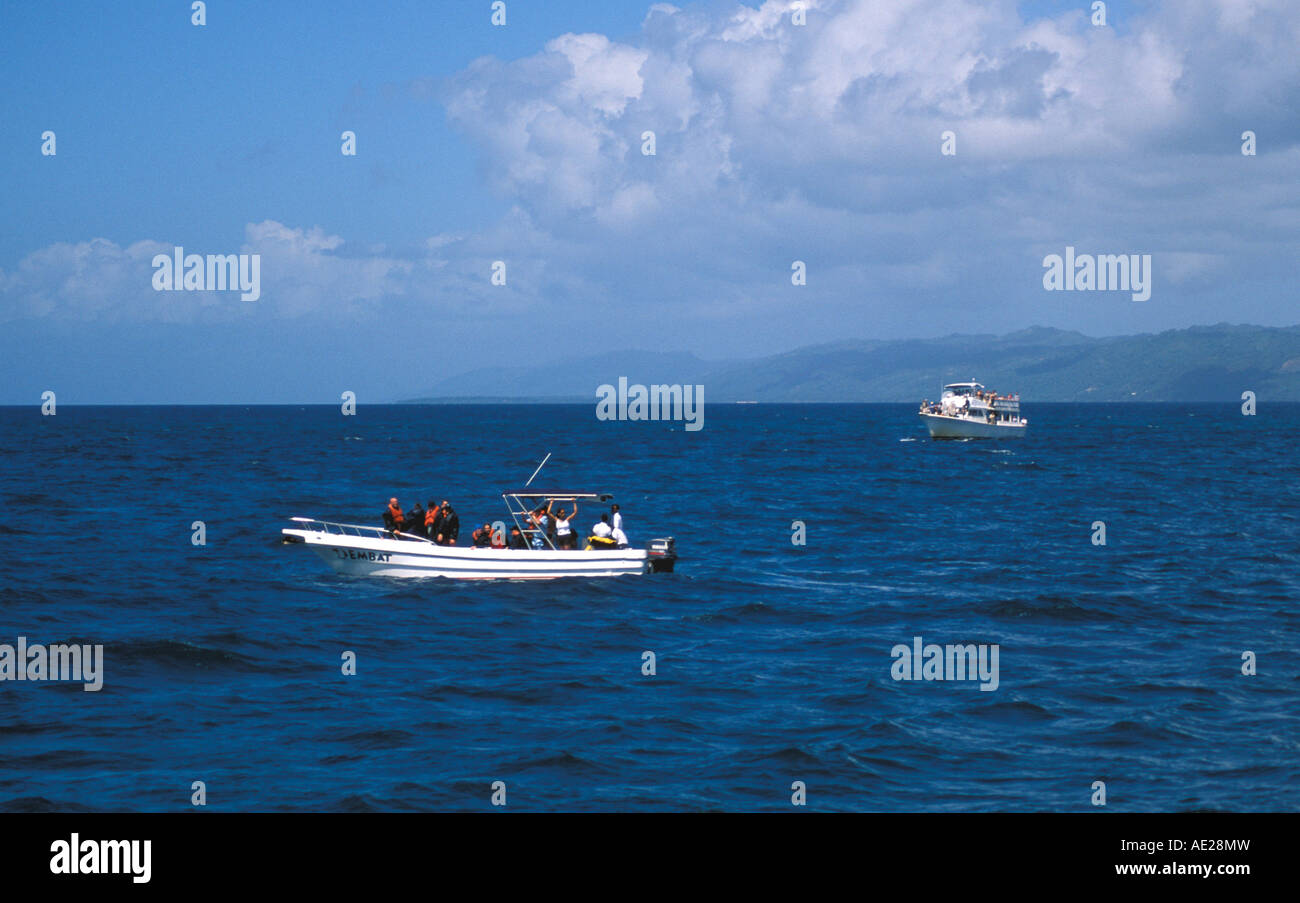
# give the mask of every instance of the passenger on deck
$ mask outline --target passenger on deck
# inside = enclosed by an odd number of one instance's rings
[[[475,530],[472,535],[473,544],[475,548],[487,548],[491,546],[492,542],[492,533],[490,524],[484,523],[481,527]]]
[[[518,527],[512,525],[509,538],[509,549],[528,549],[528,542]]]
[[[420,535],[432,540],[436,535],[434,528],[440,513],[440,508],[433,499],[430,499],[424,515],[424,520],[419,529]]]
[[[616,503],[611,505],[611,525],[613,530],[620,531],[623,529],[623,519],[621,514],[619,505]]]
[[[555,518],[555,532],[557,548],[566,549],[576,549],[576,535],[571,526],[570,518],[577,515],[577,506],[575,498],[572,515],[567,514],[565,508],[560,508]],[[547,505],[547,513],[549,514],[553,500]]]
[[[618,548],[627,548],[629,543],[627,536],[621,528],[617,527],[612,529],[611,537],[616,544]]]
[[[588,538],[588,549],[614,548],[616,544],[612,537],[612,529],[608,523],[609,515],[602,513],[601,520],[592,527],[591,534]]]
[[[537,535],[539,539],[542,534],[553,543],[553,539],[555,531],[555,527],[553,519],[548,515],[548,507],[539,507],[534,513],[533,519],[536,526],[542,533]]]
[[[404,522],[403,532],[419,535],[423,527],[425,515],[425,510],[421,504],[417,500]]]
[[[444,499],[440,505],[440,512],[434,526],[435,536],[435,542],[441,545],[455,545],[459,535],[459,517],[448,501]]]
[[[390,498],[388,506],[384,511],[383,518],[386,529],[395,532],[401,530],[404,522],[403,512],[398,504],[396,497]]]

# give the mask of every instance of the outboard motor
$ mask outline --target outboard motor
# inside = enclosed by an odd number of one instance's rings
[[[673,537],[651,539],[647,546],[649,569],[651,573],[669,573],[673,571],[677,555],[675,551],[675,541]]]

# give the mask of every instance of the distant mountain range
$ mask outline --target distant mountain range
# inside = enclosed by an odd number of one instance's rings
[[[858,340],[804,347],[783,354],[747,360],[705,361],[690,353],[633,351],[613,352],[545,366],[484,368],[442,380],[414,402],[594,402],[597,386],[626,377],[630,383],[704,385],[706,402],[918,402],[923,397],[935,398],[942,383],[974,379],[999,392],[1019,392],[1026,401],[1239,401],[1243,391],[1253,390],[1261,401],[1300,401],[1300,328],[1218,324],[1150,334],[1095,338],[1052,328],[1036,327],[1005,335],[951,335],[943,338],[876,341]]]

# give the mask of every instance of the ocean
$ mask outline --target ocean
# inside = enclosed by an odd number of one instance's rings
[[[0,643],[103,645],[102,690],[87,693],[78,681],[0,681],[0,808],[12,811],[186,811],[201,780],[209,811],[490,811],[496,781],[510,811],[790,811],[799,785],[812,811],[1094,811],[1100,781],[1108,811],[1300,810],[1300,490],[1297,486],[1300,405],[1267,405],[1244,417],[1237,405],[1026,404],[1030,432],[1022,442],[931,442],[910,405],[709,405],[698,433],[673,422],[599,422],[589,405],[371,406],[191,407],[0,408]],[[339,577],[306,549],[277,541],[290,515],[377,525],[388,498],[453,500],[466,538],[476,524],[505,516],[500,492],[521,485],[548,451],[553,456],[533,485],[614,493],[633,544],[674,535],[680,557],[673,575],[512,583]],[[997,646],[998,681],[895,679],[896,647],[917,643]],[[594,522],[603,508],[579,505],[578,524]],[[356,675],[341,673],[344,653],[355,654]]]

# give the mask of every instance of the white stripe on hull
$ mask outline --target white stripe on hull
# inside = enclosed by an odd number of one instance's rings
[[[516,550],[432,545],[426,542],[355,537],[304,530],[286,529],[283,534],[299,538],[339,573],[363,576],[413,577],[436,576],[463,579],[548,579],[572,576],[616,576],[645,573],[649,554],[643,549],[629,549],[590,551]]]
[[[931,414],[921,414],[932,438],[1019,438],[1024,436],[1027,428],[1025,424],[1001,423],[991,423],[977,419],[967,419]]]

